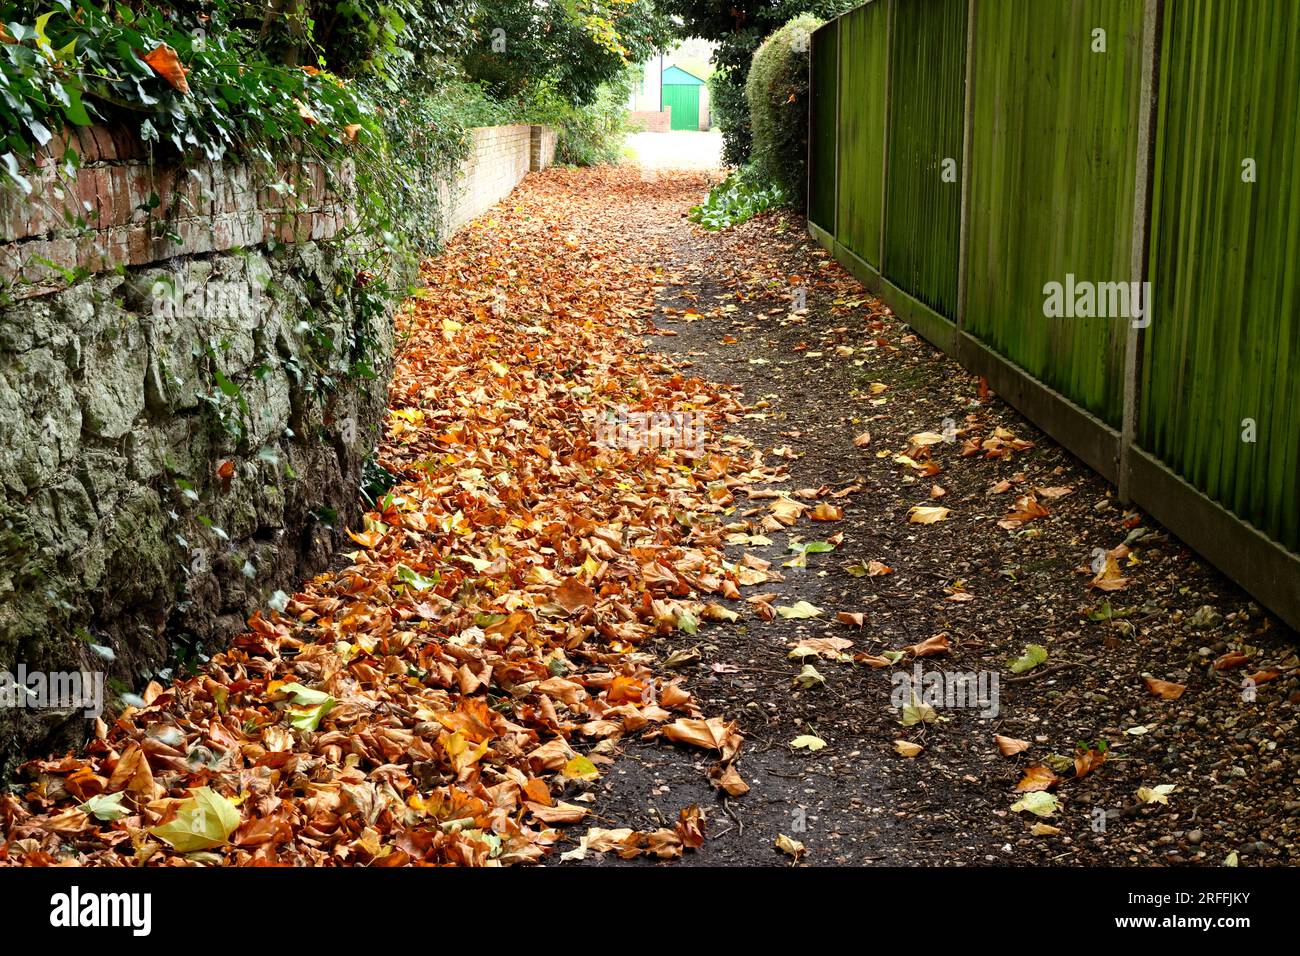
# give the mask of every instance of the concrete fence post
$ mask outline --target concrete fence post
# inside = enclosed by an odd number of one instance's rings
[[[1139,285],[1147,279],[1151,210],[1151,185],[1155,161],[1155,132],[1157,105],[1157,80],[1159,67],[1163,0],[1145,0],[1143,12],[1141,82],[1137,138],[1135,192],[1130,269],[1131,280]],[[1137,425],[1143,340],[1146,330],[1129,320],[1126,330],[1124,369],[1124,387],[1118,471],[1118,496],[1121,503],[1128,504],[1132,499],[1132,461]],[[1144,326],[1153,322],[1152,302],[1144,300]]]
[[[888,205],[887,201],[889,168],[890,131],[892,115],[892,75],[895,33],[894,28],[895,0],[880,0],[887,3],[885,10],[886,14],[885,70],[884,125],[882,141],[881,183],[880,188],[880,220],[877,269],[881,276],[885,276],[885,254],[888,219]]]
[[[959,248],[957,286],[957,300],[954,319],[959,332],[964,328],[968,282],[967,272],[969,252],[968,234],[971,187],[970,167],[972,150],[974,105],[974,85],[975,36],[978,0],[968,0],[964,93],[962,154],[961,167],[959,230]],[[961,352],[961,338],[957,336],[957,350]]]

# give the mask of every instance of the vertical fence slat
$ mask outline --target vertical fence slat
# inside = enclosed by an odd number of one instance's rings
[[[839,99],[840,109],[838,217],[837,239],[848,249],[874,267],[880,265],[880,233],[882,212],[883,148],[888,52],[887,38],[888,0],[875,0],[840,18],[841,58]],[[847,50],[853,51],[853,56],[843,55]]]
[[[1136,443],[1213,500],[1292,550],[1300,549],[1300,201],[1300,7],[1288,0],[1206,4],[1166,0],[1149,262],[1158,311],[1143,346]]]
[[[836,227],[835,219],[837,183],[837,151],[836,138],[838,134],[838,20],[832,20],[813,33],[810,39],[809,117],[807,207],[809,220],[833,233]]]
[[[960,199],[957,304],[954,318],[958,329],[964,329],[967,291],[967,270],[969,258],[969,207],[971,178],[968,171],[971,160],[974,119],[974,67],[976,59],[975,40],[978,11],[978,0],[968,0],[965,47],[962,150],[960,164]]]

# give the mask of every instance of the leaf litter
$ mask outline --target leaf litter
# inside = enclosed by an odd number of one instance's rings
[[[414,304],[384,447],[384,464],[404,479],[353,535],[361,551],[261,617],[202,681],[146,690],[139,710],[103,731],[84,755],[34,763],[30,790],[3,802],[3,862],[507,863],[556,857],[585,866],[632,859],[728,862],[1278,862],[1295,859],[1297,814],[1281,780],[1300,763],[1291,746],[1299,664],[1277,625],[1054,445],[865,294],[783,214],[768,214],[723,235],[685,236],[676,218],[703,184],[601,169],[536,176],[429,267],[440,282]],[[888,668],[923,667],[941,653],[944,667],[1001,672],[1004,698],[995,721],[914,698],[890,707]],[[707,439],[695,455],[659,447],[604,449],[594,436],[663,410],[699,410]],[[178,819],[205,786],[241,814],[226,843],[181,854],[148,831]],[[648,295],[655,288],[672,360],[638,350]],[[749,402],[705,380],[740,382]],[[792,289],[808,290],[809,308],[790,309]],[[316,704],[295,695],[290,683],[324,696]],[[820,614],[782,616],[802,602]],[[575,342],[551,340],[561,324]]]
[[[111,724],[101,721],[85,752],[28,764],[27,792],[3,796],[1,862],[26,864],[491,865],[538,861],[555,848],[561,826],[583,822],[590,809],[575,801],[611,766],[623,737],[641,733],[712,754],[716,786],[735,796],[748,788],[735,766],[743,740],[734,722],[701,713],[688,689],[645,648],[657,636],[744,613],[740,590],[780,576],[726,559],[727,518],[748,490],[782,477],[758,452],[722,437],[741,407],[725,388],[683,374],[639,344],[659,277],[648,263],[629,260],[617,224],[573,242],[559,213],[581,198],[582,181],[555,172],[538,178],[457,236],[423,271],[424,287],[398,318],[400,345],[379,461],[398,481],[355,530],[345,565],[308,582],[279,608],[256,613],[246,631],[193,678],[151,688]],[[591,829],[581,851],[673,858],[703,841],[705,813],[685,806],[675,825],[651,832]],[[826,503],[810,507],[781,495],[768,512],[779,528],[803,519],[834,520],[842,512]],[[674,426],[688,420],[688,442]]]

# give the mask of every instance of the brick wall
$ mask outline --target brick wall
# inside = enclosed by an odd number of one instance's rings
[[[120,265],[140,267],[175,258],[262,246],[268,242],[327,241],[353,222],[353,210],[338,198],[351,190],[353,173],[349,163],[332,169],[312,161],[276,170],[277,188],[257,188],[249,168],[221,163],[201,162],[182,172],[177,166],[152,163],[144,145],[122,131],[93,127],[68,130],[43,150],[30,177],[32,192],[28,197],[11,188],[0,189],[0,288],[13,300],[55,292],[66,285],[66,273],[99,273]],[[512,125],[474,129],[471,151],[455,183],[439,184],[447,213],[444,234],[449,235],[508,195],[530,170],[546,168],[554,162],[556,132],[546,126]],[[81,157],[81,167],[70,180],[58,171],[69,142]]]
[[[671,105],[658,112],[652,111],[633,111],[629,113],[628,120],[629,125],[639,127],[648,132],[668,132],[671,128]]]
[[[282,189],[256,188],[248,168],[204,161],[184,170],[174,165],[151,163],[144,145],[122,131],[93,127],[74,129],[53,140],[37,159],[28,197],[13,189],[0,190],[0,286],[9,286],[9,298],[21,299],[50,292],[67,285],[62,271],[96,273],[121,265],[138,267],[173,258],[259,246],[272,239],[284,242],[330,239],[350,220],[350,211],[336,198],[351,187],[351,166],[344,163],[332,172],[316,161],[276,170]],[[59,172],[59,165],[70,142],[78,153],[82,164],[71,180]]]
[[[530,170],[532,147],[532,125],[509,125],[474,129],[470,154],[463,166],[455,190],[455,197],[447,222],[448,233],[452,234],[507,196]]]
[[[530,157],[530,169],[534,171],[543,169],[553,165],[557,144],[557,131],[551,127],[535,125],[532,129],[532,135]]]

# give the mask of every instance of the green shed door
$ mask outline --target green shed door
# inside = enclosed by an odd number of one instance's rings
[[[671,130],[699,130],[699,85],[663,85],[663,101],[666,108],[671,108]]]

